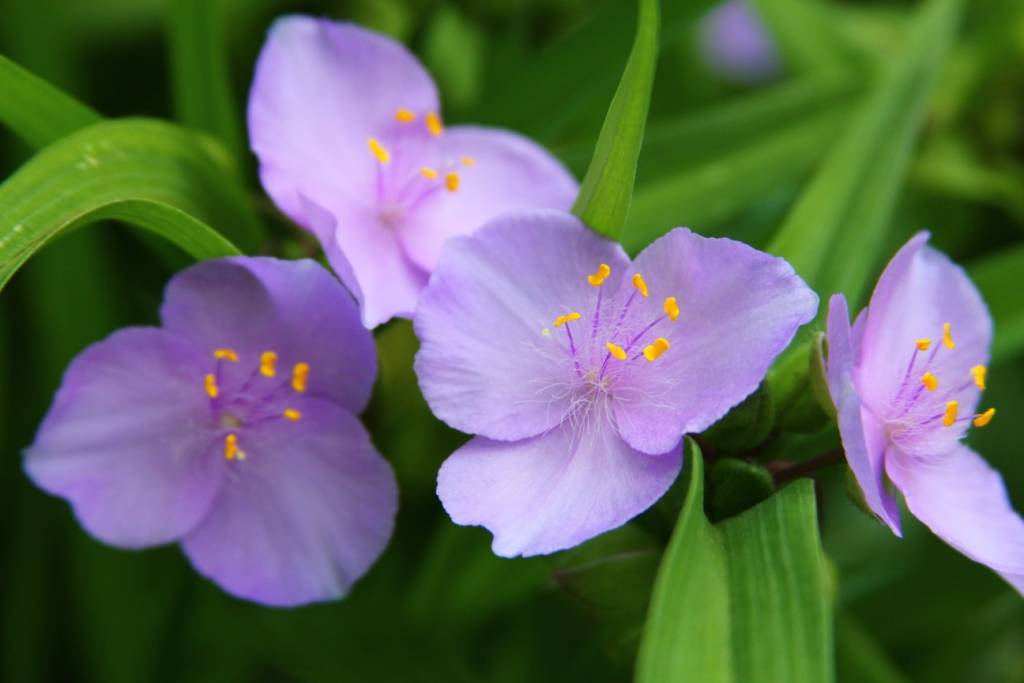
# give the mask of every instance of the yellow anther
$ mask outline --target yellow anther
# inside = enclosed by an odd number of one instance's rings
[[[416,114],[407,108],[399,108],[395,114],[396,121],[403,123],[412,123],[417,119]]]
[[[927,351],[931,346],[932,342],[930,338],[923,338],[916,340],[915,344],[918,351]]]
[[[945,427],[950,427],[955,423],[958,413],[958,403],[956,400],[947,402],[943,419],[943,423]]]
[[[434,180],[440,175],[436,169],[429,167],[421,167],[420,170],[421,175],[429,180]]]
[[[633,286],[637,289],[644,298],[647,298],[649,294],[647,285],[644,279],[640,273],[635,273],[632,278],[632,282]]]
[[[611,342],[607,342],[606,347],[610,354],[620,360],[626,360],[627,355],[624,349],[617,345]]]
[[[368,145],[372,153],[379,163],[383,164],[387,164],[390,162],[391,158],[389,151],[384,147],[381,144],[376,138],[370,137],[368,140]]]
[[[454,172],[448,172],[445,178],[445,183],[446,187],[449,192],[454,192],[458,190],[460,182],[460,178],[458,174]]]
[[[988,409],[982,413],[975,416],[973,423],[974,426],[979,428],[987,426],[991,422],[997,410],[993,407]]]
[[[297,421],[302,418],[302,414],[299,410],[291,408],[283,410],[283,417],[291,421]]]
[[[238,438],[236,434],[232,433],[225,436],[224,447],[224,455],[227,460],[232,460],[237,457],[240,459],[244,459],[244,453],[241,452],[238,446]]]
[[[921,378],[922,385],[929,391],[935,391],[939,385],[939,380],[932,372],[925,372]]]
[[[611,273],[611,269],[608,264],[602,263],[594,274],[588,275],[587,279],[590,285],[594,287],[600,287]]]
[[[579,319],[582,317],[580,313],[576,312],[570,312],[570,313],[557,317],[554,322],[554,327],[559,327],[565,324]]]
[[[271,379],[276,375],[276,366],[278,357],[276,352],[272,351],[265,351],[260,356],[260,374]]]
[[[211,374],[206,374],[204,380],[204,387],[207,394],[210,398],[217,398],[219,394],[219,390],[215,375]]]
[[[427,130],[431,135],[436,137],[441,135],[443,132],[443,126],[440,117],[435,112],[427,113],[424,118]]]
[[[666,314],[671,321],[675,321],[679,317],[680,311],[676,298],[670,296],[665,299],[663,309]]]
[[[466,155],[468,156],[462,156],[460,162],[465,166],[470,167],[475,165],[476,161],[474,157]]]
[[[987,368],[983,365],[978,365],[971,368],[970,372],[975,384],[980,390],[986,390]]]
[[[643,354],[647,361],[652,362],[662,355],[665,351],[669,349],[670,345],[667,339],[659,337],[651,344],[644,348]]]
[[[234,350],[227,348],[219,348],[214,351],[214,357],[218,360],[225,360],[237,363],[239,360],[239,356]]]
[[[294,391],[299,392],[305,392],[307,388],[309,371],[310,368],[308,363],[301,362],[295,364],[293,368],[292,379],[291,385]]]
[[[951,324],[947,322],[943,326],[943,339],[942,341],[943,345],[950,349],[954,349],[956,345],[951,335]]]

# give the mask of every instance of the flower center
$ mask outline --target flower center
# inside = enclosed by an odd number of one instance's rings
[[[605,285],[612,272],[609,264],[601,263],[593,273],[586,276],[587,283],[597,292],[592,313],[587,317],[578,311],[570,311],[556,317],[552,327],[564,332],[564,343],[560,335],[546,328],[541,332],[559,344],[561,351],[571,362],[575,376],[587,394],[609,394],[616,379],[635,362],[654,363],[668,351],[672,345],[662,333],[664,327],[678,321],[680,310],[676,297],[670,296],[664,299],[660,307],[652,306],[648,284],[640,273],[635,273],[631,279],[632,290],[620,305],[621,297],[605,296]]]
[[[935,344],[931,338],[918,339],[901,383],[887,410],[886,431],[896,441],[910,432],[933,427],[949,428],[969,421],[978,428],[988,426],[995,414],[995,408],[990,408],[978,414],[960,417],[960,397],[964,392],[973,391],[981,392],[986,389],[987,369],[984,365],[975,365],[970,369],[967,377],[953,378],[952,382],[947,383],[948,378],[940,376],[937,359],[941,359],[941,355],[954,353],[957,345],[953,338],[951,324],[947,322],[943,326],[940,343]]]
[[[212,354],[215,361],[214,370],[203,377],[203,389],[208,399],[213,422],[223,433],[223,453],[227,460],[245,460],[247,456],[240,438],[243,428],[278,420],[296,422],[302,419],[302,412],[288,404],[296,395],[307,391],[310,368],[307,362],[297,362],[292,367],[290,373],[281,378],[278,366],[278,354],[272,350],[265,351],[252,360],[252,370],[239,372],[242,360],[237,352],[229,348],[218,348]]]
[[[435,159],[436,163],[422,164],[422,160],[439,157],[434,140],[443,137],[444,127],[438,114],[430,111],[421,116],[409,109],[401,108],[395,112],[393,125],[377,136],[369,137],[366,143],[377,164],[376,197],[381,224],[393,228],[404,219],[408,212],[428,200],[444,192],[453,193],[458,191],[461,185],[460,167],[471,168],[476,162],[473,157],[463,156],[459,159]]]

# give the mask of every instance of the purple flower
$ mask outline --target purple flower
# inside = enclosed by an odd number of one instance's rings
[[[436,415],[455,428],[478,435],[446,460],[439,474],[438,493],[449,515],[458,524],[486,526],[494,535],[493,552],[506,556],[544,554],[567,548],[620,525],[649,507],[666,491],[681,469],[681,435],[704,430],[756,389],[773,359],[789,343],[798,327],[813,318],[818,300],[785,262],[732,240],[704,238],[679,228],[654,242],[632,264],[620,246],[594,234],[570,215],[549,210],[503,215],[471,236],[450,240],[423,296],[413,324],[422,343],[415,365],[423,393]]]
[[[236,596],[283,607],[339,597],[369,568],[391,537],[398,491],[390,468],[373,447],[356,415],[367,403],[377,370],[372,336],[361,325],[354,302],[338,281],[312,260],[293,262],[262,258],[233,258],[197,264],[173,278],[167,287],[160,328],[127,328],[86,349],[69,367],[60,390],[27,455],[25,469],[38,486],[69,501],[83,527],[101,541],[124,548],[140,548],[178,541],[197,570]]]
[[[510,132],[469,126],[444,127],[435,85],[415,57],[397,42],[354,25],[294,16],[280,19],[272,29],[258,61],[250,97],[248,119],[252,147],[259,159],[262,184],[278,206],[295,221],[316,234],[335,270],[361,303],[363,323],[371,328],[395,316],[409,317],[448,236],[467,234],[497,214],[516,208],[570,208],[578,189],[574,180],[555,159],[531,141]]]
[[[919,233],[898,252],[879,279],[868,307],[861,312],[851,329],[846,300],[842,295],[833,295],[829,311],[827,376],[846,456],[871,510],[897,535],[901,535],[898,505],[886,487],[886,477],[902,493],[910,512],[958,551],[998,572],[1019,591],[1024,592],[1024,521],[1011,507],[1000,475],[961,441],[969,428],[988,425],[996,410],[977,408],[985,386],[992,322],[981,297],[964,272],[941,253],[926,245],[928,233]]]
[[[748,0],[726,0],[708,13],[701,23],[699,41],[701,54],[706,63],[718,74],[727,79],[745,83],[755,83],[765,81],[777,76],[781,69],[780,57],[774,41]]]

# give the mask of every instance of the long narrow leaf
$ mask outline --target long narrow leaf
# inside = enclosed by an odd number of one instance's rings
[[[210,145],[196,134],[167,123],[142,119],[99,123],[64,138],[43,150],[9,178],[0,188],[0,289],[33,253],[68,229],[100,219],[117,218],[159,233],[200,259],[237,252],[236,247],[207,225],[217,225],[240,242],[254,247],[257,237],[256,224],[242,191],[231,182],[210,152]]]
[[[41,148],[74,131],[99,121],[102,117],[91,109],[2,55],[0,55],[0,109],[0,123],[9,128],[30,147]]]
[[[689,481],[687,498],[656,580],[636,670],[636,680],[642,683],[697,681],[704,683],[827,683],[833,680],[831,611],[824,560],[819,541],[813,485],[809,480],[798,481],[752,509],[713,527],[708,521],[703,510],[703,467],[700,451],[690,443],[687,450]]]
[[[660,10],[657,0],[639,0],[637,31],[633,48],[598,139],[593,159],[581,186],[580,194],[573,208],[574,213],[596,231],[612,238],[618,238],[624,227],[630,204],[649,106],[657,59]]]
[[[902,56],[887,70],[770,245],[769,250],[790,260],[801,275],[822,293],[843,292],[853,301],[858,301],[879,258],[878,248],[891,216],[899,188],[904,180],[915,140],[923,122],[928,99],[954,33],[962,0],[931,0],[918,14]]]

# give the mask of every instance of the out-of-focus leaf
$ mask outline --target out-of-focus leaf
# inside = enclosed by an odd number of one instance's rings
[[[629,209],[649,106],[657,59],[660,24],[660,10],[658,0],[638,0],[639,9],[635,42],[618,88],[612,100],[597,142],[593,158],[581,185],[580,193],[573,207],[573,212],[598,233],[616,239],[621,235]]]
[[[232,95],[233,91],[228,66],[226,20],[226,3],[222,0],[174,0],[167,4],[170,58],[175,110],[178,120],[191,127],[207,132],[219,140],[237,161],[243,159],[243,139],[239,123],[241,119]]]
[[[825,565],[818,535],[813,484],[805,479],[794,483],[755,507],[714,527],[708,522],[703,509],[703,463],[698,447],[687,441],[688,496],[658,574],[636,670],[636,679],[641,683],[699,680],[703,683],[739,683],[749,681],[769,683],[827,683],[833,679],[831,613]]]
[[[846,115],[840,105],[765,134],[765,138],[696,167],[672,174],[638,187],[635,193],[623,242],[628,251],[636,252],[672,228],[682,225],[688,226],[705,235],[721,234],[727,220],[758,199],[787,183],[797,183],[808,174],[843,124]]]
[[[838,683],[910,683],[890,660],[881,648],[854,618],[846,614],[839,614],[836,621],[836,662]]]
[[[90,108],[0,54],[0,113],[0,123],[9,128],[28,145],[34,148],[41,148],[72,132],[101,120],[101,116]]]
[[[837,22],[828,5],[817,0],[753,0],[753,6],[775,40],[786,62],[795,69],[803,71],[819,69],[824,65],[839,63],[850,59],[854,52],[851,46],[845,42],[843,34],[834,28]]]
[[[902,55],[888,68],[769,246],[769,251],[789,259],[811,286],[824,293],[844,292],[856,306],[879,257],[877,252],[894,207],[898,191],[904,179],[915,140],[923,122],[930,93],[953,36],[961,8],[961,0],[930,0],[916,16]]]
[[[479,26],[471,21],[454,4],[446,3],[439,6],[427,27],[423,43],[423,58],[426,65],[442,89],[447,114],[463,111],[479,96],[486,46],[486,39]]]
[[[99,123],[73,134],[48,147],[23,166],[0,187],[0,288],[35,251],[68,229],[100,219],[119,219],[161,234],[198,259],[238,253],[236,247],[209,226],[214,224],[240,243],[254,247],[258,239],[257,223],[242,191],[225,174],[216,157],[216,146],[191,132],[163,122],[138,119]]]
[[[968,270],[970,275],[981,291],[995,322],[995,332],[992,352],[993,362],[1002,362],[1010,359],[1024,350],[1024,299],[1021,295],[1021,275],[1024,271],[1024,244],[971,264]]]

